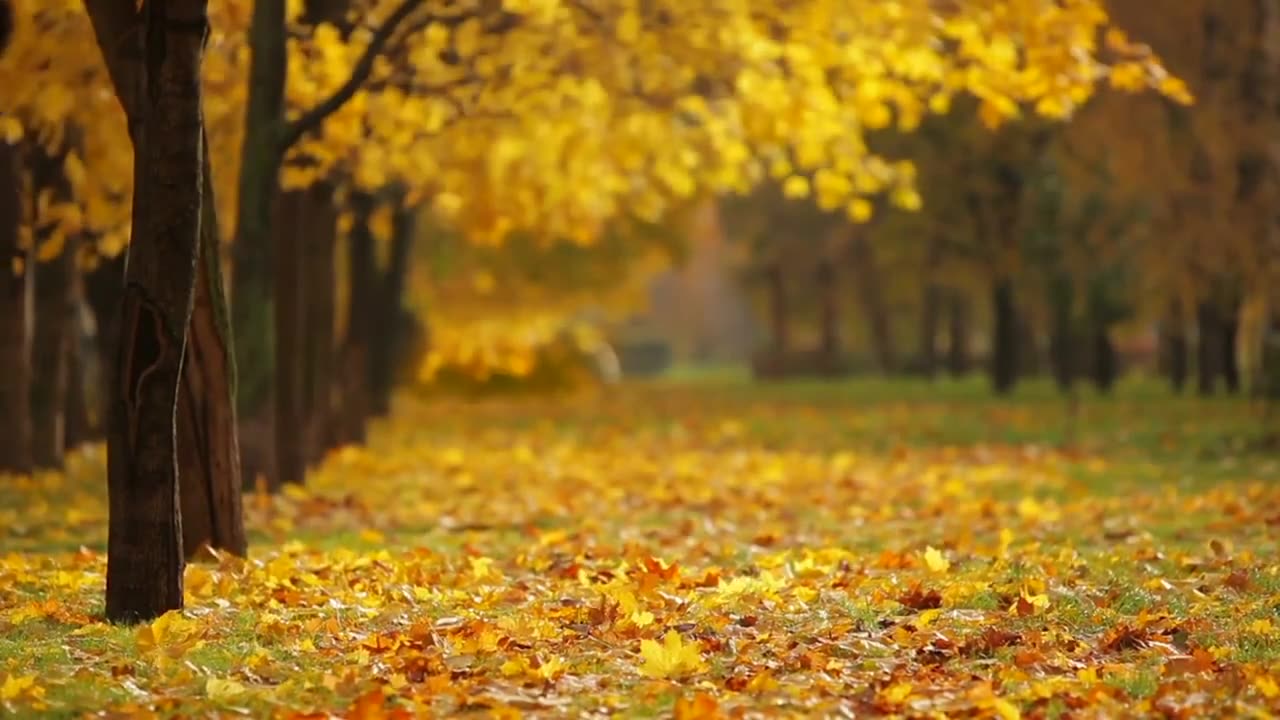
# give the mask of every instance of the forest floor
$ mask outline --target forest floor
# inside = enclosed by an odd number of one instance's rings
[[[429,714],[712,718],[761,715],[1060,717],[1255,715],[1280,708],[1280,458],[1249,449],[1262,421],[1246,401],[1174,398],[1142,382],[1123,386],[1113,399],[1086,395],[1075,420],[1048,386],[1029,386],[1011,401],[992,400],[979,383],[749,384],[707,378],[627,387],[568,400],[528,398],[461,405],[403,400],[393,419],[376,425],[370,447],[336,452],[303,489],[245,500],[254,543],[249,561],[224,557],[187,568],[187,609],[136,628],[101,623],[106,509],[101,448],[77,454],[66,474],[0,479],[0,716],[78,717],[90,713],[375,718]]]

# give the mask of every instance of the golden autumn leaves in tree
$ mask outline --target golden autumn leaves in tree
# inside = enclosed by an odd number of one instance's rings
[[[1101,78],[1128,89],[1156,87],[1176,98],[1186,94],[1141,47],[1112,32],[1101,42],[1108,17],[1098,2],[967,2],[897,1],[768,3],[594,2],[587,0],[479,1],[441,5],[426,3],[408,19],[360,93],[292,151],[282,182],[287,187],[305,186],[324,178],[375,191],[394,183],[407,189],[410,202],[426,202],[476,240],[497,241],[515,229],[589,243],[616,216],[629,214],[656,220],[673,205],[702,191],[744,191],[768,175],[785,181],[794,194],[813,194],[821,206],[863,219],[871,212],[866,197],[888,191],[901,206],[918,207],[911,167],[878,157],[865,146],[864,133],[890,125],[911,132],[925,113],[946,111],[957,92],[976,95],[990,124],[1013,119],[1024,106],[1051,117],[1063,117],[1087,99]],[[64,50],[85,45],[93,38],[78,1],[18,2],[18,41],[0,65],[5,88],[0,125],[9,139],[28,129],[53,146],[73,124],[87,131],[76,195],[83,224],[118,243],[127,204],[127,141],[98,57]],[[246,83],[249,2],[228,0],[211,3],[213,32],[205,68],[206,112],[224,228],[231,228]],[[349,39],[330,24],[291,31],[289,107],[309,108],[344,82],[391,2],[356,3]],[[289,15],[296,22],[302,3],[292,0]]]

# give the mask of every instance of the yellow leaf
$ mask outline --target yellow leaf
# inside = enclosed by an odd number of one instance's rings
[[[1254,678],[1253,684],[1266,698],[1273,699],[1280,695],[1280,685],[1270,675],[1260,675]]]
[[[646,639],[641,642],[641,653],[645,661],[640,668],[640,673],[646,676],[659,679],[679,677],[703,671],[706,666],[701,657],[698,642],[686,643],[678,632],[669,630],[661,643]]]
[[[930,546],[924,551],[924,558],[926,565],[930,571],[937,573],[944,573],[948,571],[951,565],[950,561],[940,551]]]
[[[998,716],[1003,720],[1020,720],[1021,713],[1018,707],[1009,701],[1002,698],[996,698],[992,704]]]
[[[36,686],[34,675],[8,675],[0,686],[0,700],[12,700],[17,698],[24,693],[35,688]]]

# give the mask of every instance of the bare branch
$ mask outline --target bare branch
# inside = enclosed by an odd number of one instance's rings
[[[412,12],[423,4],[423,0],[404,0],[377,28],[364,52],[353,68],[346,82],[327,98],[310,109],[292,122],[287,123],[281,136],[279,151],[283,153],[293,146],[303,135],[320,127],[324,120],[338,110],[356,94],[372,73],[376,60],[401,24]]]

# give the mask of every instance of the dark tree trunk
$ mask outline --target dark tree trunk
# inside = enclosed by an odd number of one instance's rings
[[[305,263],[305,346],[304,411],[306,419],[306,451],[308,465],[316,465],[336,443],[333,421],[334,412],[332,399],[334,390],[336,251],[337,239],[337,214],[331,188],[322,184],[309,190],[308,203]]]
[[[838,366],[841,352],[839,330],[839,301],[835,267],[829,260],[823,260],[818,269],[817,283],[820,296],[820,355],[832,369]]]
[[[1118,378],[1118,356],[1106,326],[1098,326],[1092,333],[1092,348],[1093,352],[1092,373],[1094,385],[1102,392],[1109,392],[1114,386]]]
[[[401,332],[405,325],[402,319],[404,312],[403,300],[409,265],[410,253],[416,232],[415,211],[410,208],[400,208],[394,215],[392,243],[386,270],[381,281],[375,289],[377,293],[377,307],[371,319],[373,330],[370,345],[369,376],[371,411],[376,416],[386,416],[390,411],[398,361],[401,356],[404,339]]]
[[[1181,394],[1185,387],[1189,371],[1189,343],[1187,339],[1181,304],[1173,302],[1160,332],[1162,361],[1172,389],[1175,393]]]
[[[86,390],[87,378],[86,338],[81,315],[84,310],[82,294],[83,279],[77,270],[74,280],[75,287],[73,291],[80,299],[69,312],[68,322],[73,332],[67,355],[68,379],[65,413],[66,418],[65,441],[67,449],[73,449],[98,439],[99,428],[94,424]]]
[[[1198,335],[1197,348],[1197,392],[1204,397],[1216,393],[1218,377],[1222,374],[1221,355],[1223,329],[1220,309],[1211,301],[1204,301],[1199,306],[1197,312]]]
[[[1241,389],[1241,379],[1240,366],[1237,348],[1237,338],[1240,329],[1239,316],[1239,304],[1232,306],[1223,319],[1221,337],[1221,358],[1223,379],[1227,392],[1234,395],[1239,393]]]
[[[948,306],[948,343],[947,366],[949,374],[954,377],[961,377],[969,373],[971,368],[970,351],[970,316],[968,299],[958,292],[952,291]]]
[[[790,346],[789,329],[790,325],[784,273],[781,265],[776,263],[768,268],[767,275],[768,302],[773,350],[781,358],[788,350]]]
[[[183,606],[183,540],[180,517],[176,414],[188,325],[196,282],[202,219],[203,167],[201,97],[201,61],[207,29],[207,0],[171,0],[144,4],[141,16],[142,67],[130,121],[134,144],[134,192],[133,225],[122,304],[120,346],[112,395],[113,410],[108,433],[109,538],[106,586],[106,616],[110,621],[142,622]],[[99,38],[106,53],[118,52],[108,44],[122,41],[119,37]]]
[[[1059,388],[1064,391],[1070,390],[1079,375],[1079,358],[1078,339],[1072,314],[1073,296],[1069,283],[1062,283],[1053,289],[1051,294],[1052,322],[1049,347],[1050,363],[1054,379]]]
[[[27,254],[20,246],[19,239],[22,222],[22,177],[18,147],[0,141],[0,418],[4,418],[4,431],[0,433],[0,472],[26,473],[32,469],[31,427],[30,413],[32,320],[33,286]]]
[[[229,314],[218,249],[220,240],[208,157],[204,162],[200,255],[177,413],[177,447],[179,461],[183,544],[187,557],[194,557],[206,546],[240,556],[247,555],[247,541],[242,514],[242,481],[234,394],[235,372]]]
[[[110,373],[119,342],[119,304],[124,285],[125,256],[123,252],[114,258],[99,258],[97,264],[84,278],[85,299],[94,318],[95,336],[93,345],[97,362],[98,380],[97,388],[91,395],[91,409],[100,435],[105,436],[105,431],[110,415],[110,394],[102,387]]]
[[[873,246],[861,230],[856,230],[850,246],[852,265],[855,274],[859,298],[867,323],[869,335],[879,368],[887,376],[897,371],[897,355],[893,337],[890,313],[884,296],[878,264]]]
[[[994,283],[992,291],[993,313],[993,323],[991,357],[991,373],[992,385],[996,393],[1003,395],[1009,394],[1016,384],[1019,365],[1019,338],[1017,316],[1012,282],[1007,278],[1000,278]]]
[[[923,294],[921,314],[919,346],[920,367],[922,374],[930,379],[936,379],[939,367],[938,346],[938,336],[943,306],[943,290],[936,284],[930,281],[926,283]]]
[[[347,241],[349,282],[348,307],[346,335],[343,346],[341,390],[340,438],[343,444],[357,444],[365,442],[371,404],[369,395],[368,376],[371,322],[376,300],[376,260],[374,240],[370,232],[368,222],[373,209],[373,197],[357,193],[352,199],[353,225]]]
[[[31,420],[32,426],[32,459],[36,468],[57,469],[63,468],[66,445],[65,414],[68,379],[68,357],[71,347],[73,328],[69,323],[76,299],[73,295],[78,238],[73,235],[62,240],[62,249],[55,258],[34,265],[35,279],[35,320],[32,350]],[[42,148],[32,144],[27,153],[32,193],[30,217],[35,225],[43,224],[44,219],[38,216],[37,197],[46,191],[57,201],[69,200],[71,191],[62,169],[64,155],[48,155]],[[48,227],[36,233],[37,248],[52,240],[54,228]]]
[[[304,426],[303,390],[305,367],[303,356],[303,330],[304,284],[302,274],[303,253],[301,232],[306,228],[304,215],[308,210],[305,191],[287,191],[281,193],[278,221],[275,226],[274,283],[275,309],[275,414],[274,433],[277,476],[271,480],[274,489],[286,484],[301,484],[305,481],[306,463]]]
[[[1042,361],[1036,326],[1026,316],[1018,314],[1016,326],[1018,342],[1018,369],[1016,373],[1018,377],[1036,377],[1042,372]]]

